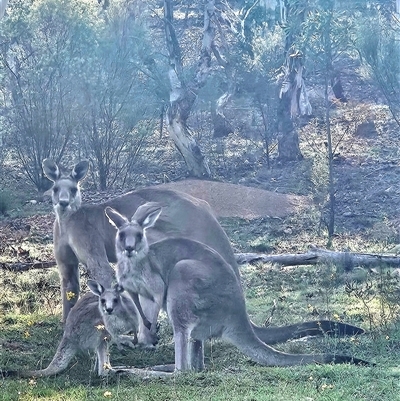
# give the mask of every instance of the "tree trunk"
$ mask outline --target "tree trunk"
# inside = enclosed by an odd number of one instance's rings
[[[285,65],[283,66],[284,76],[280,93],[277,113],[278,121],[278,158],[282,161],[294,161],[302,159],[302,156],[299,145],[299,138],[292,120],[299,115],[311,115],[311,106],[308,100],[303,77],[304,66],[303,65],[303,55],[295,49],[294,44],[304,18],[304,10],[299,10],[300,5],[290,4],[288,0],[280,0],[280,21],[283,26],[290,24],[291,29],[286,30],[285,47]]]
[[[227,90],[217,99],[214,113],[212,115],[212,120],[214,128],[213,137],[218,138],[225,137],[234,132],[234,129],[232,125],[227,119],[224,113],[225,108],[234,94],[236,90],[235,73],[235,69],[230,61],[229,51],[229,47],[226,41],[224,33],[222,32],[221,23],[218,23],[219,37],[220,46],[217,46],[213,40],[212,49],[213,53],[219,65],[223,68],[226,79]],[[225,7],[224,11],[226,11]]]
[[[210,176],[210,172],[207,161],[202,154],[200,149],[194,138],[190,134],[187,125],[187,117],[185,116],[188,111],[182,105],[182,103],[172,101],[166,115],[167,117],[166,121],[169,134],[185,161],[188,169],[189,175],[197,177],[206,177]]]
[[[225,137],[234,132],[234,129],[231,123],[229,122],[224,114],[224,109],[228,103],[232,95],[232,93],[227,92],[217,99],[215,110],[213,114],[212,113],[212,118],[214,130],[213,134],[214,138],[218,138]]]
[[[3,18],[6,9],[8,4],[8,0],[0,0],[0,19]]]
[[[194,138],[190,134],[187,123],[189,117],[200,87],[204,85],[205,80],[209,73],[211,56],[210,50],[213,39],[213,28],[211,24],[211,20],[214,10],[214,2],[210,1],[206,4],[205,11],[203,44],[196,74],[192,81],[187,85],[184,80],[180,46],[175,31],[173,23],[173,4],[172,0],[164,0],[164,8],[166,41],[169,57],[169,72],[168,72],[170,84],[170,104],[166,114],[166,121],[169,134],[185,161],[190,175],[197,177],[206,177],[210,176],[210,171],[207,162]]]

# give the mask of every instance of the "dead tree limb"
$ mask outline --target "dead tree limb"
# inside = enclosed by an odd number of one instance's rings
[[[374,268],[383,266],[395,268],[400,268],[400,257],[389,255],[345,252],[331,251],[311,246],[308,252],[301,254],[277,254],[273,255],[256,253],[235,253],[238,264],[242,264],[260,262],[266,262],[278,264],[283,266],[306,265],[314,265],[320,263],[330,263],[338,266],[342,266],[345,270],[350,271],[355,267]]]
[[[5,270],[17,272],[21,272],[30,270],[35,269],[41,269],[50,268],[56,266],[56,262],[55,260],[51,260],[49,261],[45,261],[23,262],[19,262],[13,263],[1,262],[0,265],[0,270]]]

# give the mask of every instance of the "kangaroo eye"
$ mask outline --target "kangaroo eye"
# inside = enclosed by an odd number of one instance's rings
[[[142,233],[138,233],[136,236],[137,240],[140,241],[142,240],[143,236],[143,234]]]
[[[71,188],[71,194],[75,196],[77,192],[77,188]]]
[[[53,186],[53,193],[56,194],[59,192],[59,188],[55,186],[54,188]]]
[[[120,232],[119,235],[119,237],[120,241],[124,241],[125,239],[125,233],[124,232]]]
[[[105,299],[101,299],[101,304],[105,305],[104,304],[106,303]]]

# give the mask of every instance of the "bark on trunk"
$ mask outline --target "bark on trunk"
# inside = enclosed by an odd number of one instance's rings
[[[203,155],[195,139],[190,133],[188,128],[187,121],[200,88],[204,85],[205,81],[209,74],[211,58],[211,47],[213,40],[214,33],[212,23],[212,19],[214,11],[214,1],[210,1],[205,5],[204,28],[203,43],[197,70],[193,79],[187,85],[184,78],[180,46],[175,31],[173,21],[173,4],[172,0],[164,0],[165,30],[167,47],[169,56],[169,79],[171,88],[170,91],[170,104],[166,114],[166,121],[169,134],[185,161],[190,175],[198,177],[206,177],[210,176],[210,172],[206,158]]]
[[[214,138],[218,138],[225,137],[234,132],[234,129],[231,123],[227,119],[224,113],[224,109],[228,103],[233,93],[228,92],[225,93],[217,100],[215,110],[212,116],[213,126],[214,126],[214,130],[213,134]]]
[[[234,132],[234,129],[232,125],[227,119],[224,113],[226,107],[236,90],[235,73],[235,69],[232,65],[229,59],[229,47],[226,42],[224,35],[222,31],[221,24],[218,24],[219,34],[221,44],[218,48],[213,41],[212,50],[218,63],[223,69],[225,73],[227,89],[217,100],[215,110],[212,116],[214,130],[213,137],[218,138],[225,137]]]
[[[187,126],[187,118],[184,117],[185,111],[177,102],[172,102],[167,112],[167,117],[166,121],[169,134],[172,140],[184,159],[188,169],[189,175],[197,177],[210,177],[210,171],[207,162],[194,138],[191,136]]]
[[[283,66],[284,76],[280,93],[277,115],[278,119],[278,158],[282,161],[294,161],[302,159],[302,156],[299,145],[299,138],[292,120],[299,115],[310,115],[312,110],[308,98],[303,77],[303,55],[295,49],[294,44],[304,17],[304,11],[298,11],[296,4],[291,4],[286,0],[279,0],[281,25],[286,26],[289,20],[291,23],[291,29],[287,31],[285,41],[285,65]]]

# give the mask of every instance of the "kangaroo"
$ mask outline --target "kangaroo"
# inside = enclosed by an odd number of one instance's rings
[[[113,289],[105,289],[101,284],[89,279],[87,283],[91,292],[98,297],[98,305],[106,331],[110,334],[112,340],[117,346],[119,350],[123,349],[122,345],[126,345],[133,348],[137,343],[137,333],[139,325],[139,321],[140,315],[134,302],[130,296],[125,293],[123,288],[120,284],[115,285]],[[125,334],[132,332],[133,336]]]
[[[200,242],[185,238],[169,238],[149,244],[147,240],[147,230],[155,224],[163,209],[155,203],[149,203],[140,207],[130,220],[108,206],[104,212],[117,229],[116,242],[116,249],[118,261],[116,274],[118,283],[130,293],[137,293],[152,300],[166,311],[173,328],[175,348],[175,369],[179,371],[194,370],[204,370],[204,341],[211,337],[219,337],[231,343],[255,362],[268,366],[285,366],[315,363],[345,362],[367,363],[349,356],[322,354],[301,354],[297,355],[280,352],[260,340],[255,333],[246,310],[245,301],[240,282],[234,270],[220,255],[217,251]]]
[[[163,210],[153,227],[147,229],[147,240],[149,244],[164,239],[177,236],[202,242],[216,251],[233,269],[238,279],[240,275],[233,251],[227,236],[214,215],[208,203],[180,192],[156,188],[146,188],[134,191],[97,205],[82,205],[80,184],[88,172],[89,164],[85,160],[76,164],[71,170],[67,171],[50,159],[44,159],[43,164],[44,174],[53,182],[52,193],[52,200],[55,217],[53,233],[54,245],[54,252],[60,274],[63,315],[62,321],[65,321],[71,308],[77,301],[80,289],[78,263],[84,266],[89,277],[106,287],[110,286],[115,274],[109,264],[117,262],[115,250],[115,227],[109,224],[103,210],[109,206],[125,215],[132,216],[139,206],[151,201],[159,203]],[[325,320],[306,322],[284,327],[264,329],[253,325],[253,328],[262,341],[271,344],[309,335],[319,335],[324,333],[342,335],[361,334],[363,330],[354,326]],[[160,307],[147,299],[141,299],[145,317],[152,317],[150,331],[146,327],[144,319],[139,319],[138,342],[149,347],[156,342],[155,337],[156,319]]]
[[[110,342],[115,342],[120,349],[124,345],[134,347],[137,342],[136,335],[138,327],[138,312],[134,303],[128,294],[124,293],[120,285],[107,289],[91,279],[88,284],[91,291],[82,296],[71,310],[66,321],[64,333],[54,356],[47,368],[40,370],[35,370],[20,372],[7,371],[5,375],[12,376],[17,375],[21,377],[42,377],[55,375],[66,369],[74,356],[80,351],[95,351],[97,356],[96,361],[98,375],[103,376],[112,370],[109,358],[108,346]],[[127,336],[128,332],[133,332],[135,336]]]

